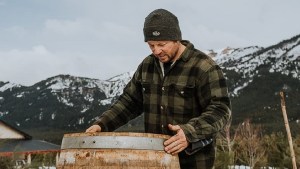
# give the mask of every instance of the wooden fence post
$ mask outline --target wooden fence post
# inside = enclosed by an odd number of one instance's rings
[[[296,162],[295,154],[294,152],[292,139],[290,129],[287,115],[286,110],[284,95],[284,94],[281,90],[280,94],[281,98],[281,106],[284,120],[285,126],[287,133],[289,145],[291,154],[293,169],[297,169]]]

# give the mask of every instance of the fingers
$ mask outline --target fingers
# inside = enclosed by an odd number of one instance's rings
[[[171,131],[175,131],[175,132],[181,129],[179,125],[176,125],[168,124],[168,126]]]
[[[98,125],[93,125],[87,129],[86,130],[85,132],[89,133],[100,132],[101,132],[101,127]]]
[[[177,134],[173,136],[164,142],[166,152],[171,154],[174,155],[184,150],[188,145],[188,144],[187,140],[183,131],[180,127],[179,125],[173,125],[169,124],[169,129],[173,131],[176,131]]]
[[[169,154],[175,155],[179,153],[185,149],[182,145],[179,145],[175,147],[174,147],[173,151]]]
[[[184,150],[187,146],[186,147],[187,143],[182,139],[180,139],[172,142],[168,145],[164,144],[166,145],[165,150],[168,153],[174,155]]]

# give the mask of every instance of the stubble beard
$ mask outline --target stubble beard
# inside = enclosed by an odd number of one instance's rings
[[[156,56],[160,61],[164,63],[173,62],[177,60],[178,58],[176,57],[180,57],[178,55],[180,47],[179,46],[175,49],[173,50],[176,50],[169,55],[170,54],[163,54],[165,55],[161,58],[163,58],[167,57],[169,59],[165,60],[166,59],[160,59],[160,56]]]

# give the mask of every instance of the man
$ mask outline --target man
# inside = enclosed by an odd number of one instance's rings
[[[145,131],[150,133],[165,134],[173,136],[164,142],[166,152],[179,155],[181,169],[212,168],[214,163],[215,155],[215,138],[218,132],[222,130],[231,117],[230,102],[225,78],[219,66],[209,57],[195,48],[189,41],[183,41],[177,17],[170,12],[164,9],[157,9],[152,12],[146,17],[143,30],[145,39],[151,49],[152,53],[144,59],[137,69],[131,80],[124,89],[123,93],[115,103],[105,112],[99,118],[86,132],[112,131],[128,122],[142,113],[144,113],[145,121]]]

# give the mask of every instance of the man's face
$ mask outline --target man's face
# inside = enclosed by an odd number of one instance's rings
[[[149,41],[147,42],[154,56],[159,59],[162,63],[166,63],[171,61],[175,61],[179,56],[178,57],[178,52],[180,44],[180,42],[178,41]]]

